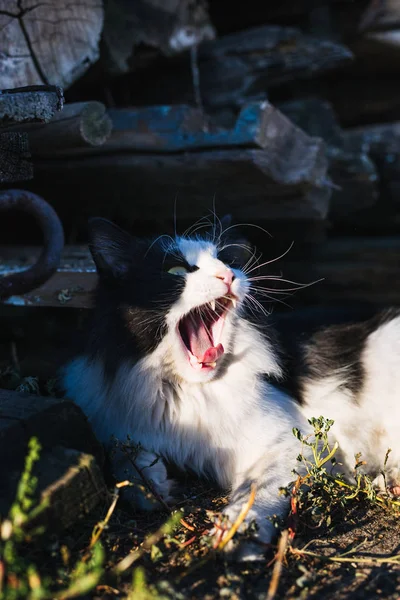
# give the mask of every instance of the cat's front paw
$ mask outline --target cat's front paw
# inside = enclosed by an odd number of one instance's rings
[[[134,508],[145,511],[159,510],[162,506],[162,502],[160,502],[159,498],[168,505],[174,503],[174,498],[172,491],[175,485],[175,480],[167,479],[164,481],[158,482],[156,486],[153,481],[150,481],[152,491],[143,483],[136,480],[131,482],[130,486],[123,489],[122,494],[123,500],[128,503]],[[156,491],[155,495],[152,490]]]
[[[174,502],[173,489],[176,483],[171,479],[169,479],[166,467],[162,459],[153,453],[142,450],[135,459],[135,469],[130,465],[122,465],[129,468],[124,471],[123,477],[128,479],[132,485],[123,489],[122,496],[123,500],[139,510],[144,510],[148,511],[160,509],[161,504],[160,499],[167,504]]]

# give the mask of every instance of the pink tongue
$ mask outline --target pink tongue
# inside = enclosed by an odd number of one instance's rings
[[[217,347],[211,347],[207,349],[202,358],[199,358],[199,362],[206,363],[212,363],[217,361],[224,352],[224,350],[223,346],[220,342]]]
[[[197,359],[201,363],[205,363],[216,362],[224,352],[224,348],[220,342],[215,348],[212,344],[211,334],[206,329],[202,321],[196,322],[191,318],[187,318],[186,327],[191,352]]]

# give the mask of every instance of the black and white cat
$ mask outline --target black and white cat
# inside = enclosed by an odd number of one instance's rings
[[[304,407],[271,383],[271,379],[282,380],[283,374],[276,348],[269,333],[254,322],[249,269],[251,251],[244,245],[229,238],[229,228],[218,237],[162,236],[152,241],[134,238],[105,219],[95,218],[90,221],[90,247],[99,275],[91,332],[86,351],[66,367],[63,380],[67,395],[82,407],[98,436],[106,445],[111,443],[111,435],[123,441],[129,436],[143,448],[135,461],[167,501],[172,485],[161,457],[181,467],[213,479],[223,488],[230,490],[230,503],[225,512],[232,521],[248,498],[251,484],[257,486],[256,498],[246,520],[256,520],[258,528],[255,538],[267,544],[274,535],[274,527],[268,516],[286,514],[289,501],[278,492],[292,480],[300,445],[292,433],[293,426],[308,432],[306,417],[323,415],[335,419],[335,432],[344,453],[344,461],[352,470],[355,452],[363,451],[363,457],[378,475],[389,445],[393,451],[389,459],[394,468],[398,468],[400,456],[397,427],[400,402],[396,401],[400,384],[400,317],[394,315],[366,330],[361,328],[357,337],[338,328],[317,335],[304,351],[304,371],[301,383]],[[125,479],[130,466],[125,457],[115,455],[113,468],[116,477]],[[241,549],[241,558],[254,559],[260,557],[260,545],[248,544]],[[397,484],[397,472],[393,471],[393,485]]]

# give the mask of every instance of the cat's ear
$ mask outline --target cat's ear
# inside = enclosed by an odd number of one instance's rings
[[[89,218],[88,224],[89,240],[89,247],[94,261],[99,273],[116,277],[121,277],[127,272],[132,262],[132,253],[134,242],[134,238],[128,233],[120,228],[109,220],[98,217]]]

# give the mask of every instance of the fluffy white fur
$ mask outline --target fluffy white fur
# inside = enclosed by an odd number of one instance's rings
[[[292,470],[297,466],[298,443],[292,434],[293,426],[305,430],[304,421],[295,403],[262,379],[264,374],[279,376],[281,372],[272,347],[253,325],[239,317],[248,289],[247,277],[240,271],[234,271],[235,277],[231,289],[239,300],[237,309],[232,309],[226,318],[221,341],[225,349],[224,363],[213,371],[196,371],[190,366],[177,333],[179,319],[193,308],[226,294],[226,286],[222,279],[227,267],[217,259],[215,245],[181,238],[179,246],[189,264],[198,266],[199,270],[187,274],[184,292],[167,315],[168,332],[154,352],[135,363],[122,363],[111,385],[105,380],[102,363],[90,361],[84,356],[76,358],[65,370],[64,382],[68,397],[74,399],[83,409],[101,440],[107,445],[112,435],[123,441],[128,435],[145,449],[139,459],[142,467],[148,465],[146,473],[166,499],[170,494],[170,485],[162,460],[150,467],[157,455],[171,460],[182,468],[189,468],[201,475],[211,476],[224,488],[231,490],[231,501],[226,512],[233,520],[248,498],[251,484],[257,485],[256,500],[246,521],[257,519],[259,541],[267,543],[271,541],[274,529],[268,517],[285,514],[289,503],[279,492],[279,487],[287,485],[293,478]],[[259,557],[260,548],[242,546],[242,558],[251,559]],[[127,465],[120,458],[114,466],[116,477],[125,478]]]
[[[304,388],[303,399],[305,403],[304,412],[307,417],[322,415],[334,420],[333,435],[339,444],[341,459],[349,477],[354,469],[356,453],[361,452],[361,459],[366,462],[364,471],[376,477],[375,482],[381,489],[385,489],[385,481],[380,472],[383,468],[387,449],[391,449],[386,467],[386,485],[392,488],[397,496],[400,491],[400,449],[398,425],[400,420],[400,316],[382,325],[369,335],[361,358],[364,375],[364,382],[356,397],[342,386],[346,378],[345,370],[329,378],[307,381]]]

